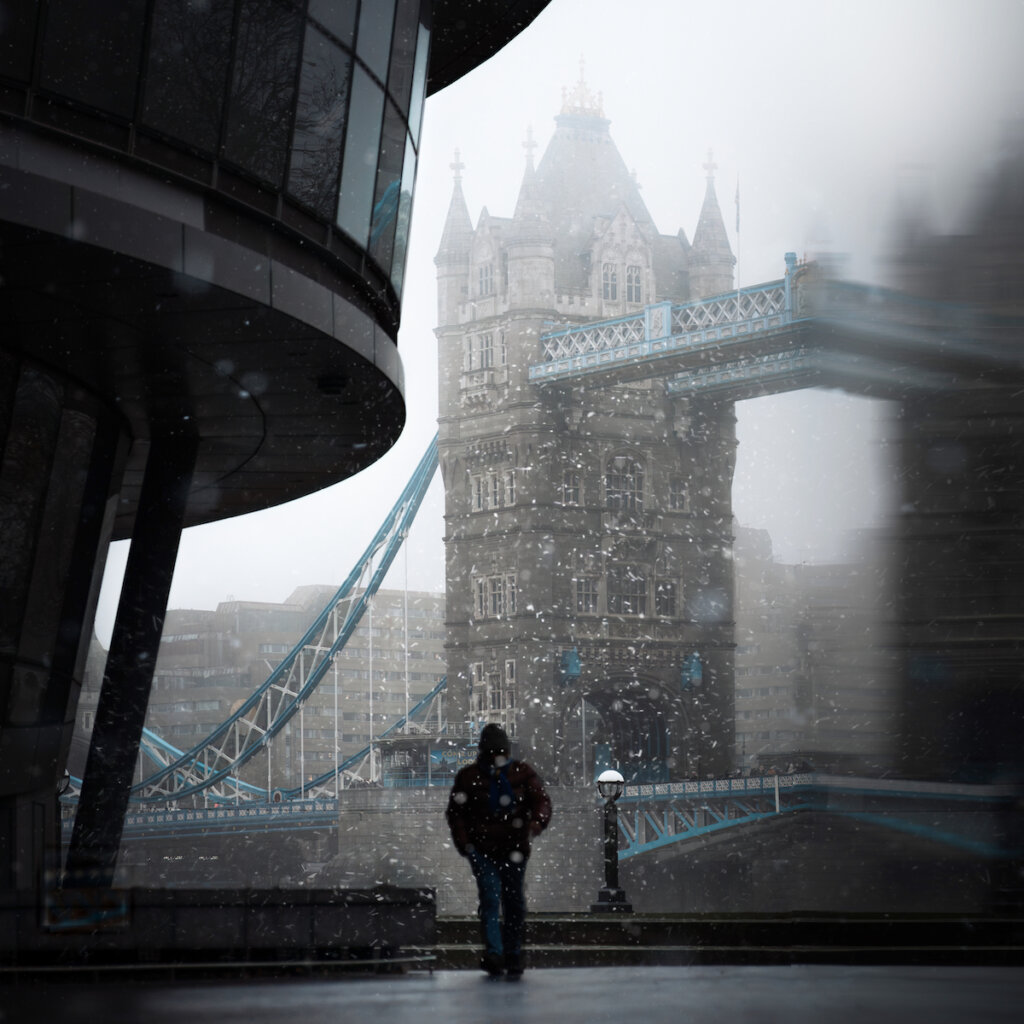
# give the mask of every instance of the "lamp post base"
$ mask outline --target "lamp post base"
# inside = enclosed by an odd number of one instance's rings
[[[624,890],[620,888],[606,888],[599,890],[597,902],[593,903],[590,908],[592,913],[633,913],[632,904],[628,901]]]

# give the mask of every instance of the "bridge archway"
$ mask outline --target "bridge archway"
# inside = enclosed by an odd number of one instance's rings
[[[611,677],[574,694],[567,700],[562,715],[559,778],[573,785],[590,786],[598,774],[606,767],[616,767],[630,784],[668,782],[674,765],[688,747],[689,720],[685,712],[657,680],[618,676]]]

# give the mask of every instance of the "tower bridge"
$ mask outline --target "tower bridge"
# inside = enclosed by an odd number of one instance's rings
[[[973,737],[970,754],[952,752],[965,736],[944,743],[941,757],[927,739],[974,703],[971,686],[994,687],[1000,707],[1009,703],[1019,626],[986,628],[994,648],[970,647],[966,623],[975,610],[985,618],[1012,591],[1013,622],[1021,622],[1020,593],[984,540],[1013,529],[1016,505],[986,467],[1018,466],[1013,390],[1024,378],[1019,318],[1013,311],[832,279],[827,262],[800,262],[789,253],[779,280],[739,288],[710,159],[696,231],[666,234],[655,224],[610,135],[602,104],[581,79],[555,119],[555,132],[536,167],[531,147],[510,218],[483,210],[474,225],[462,191],[463,162],[456,158],[452,199],[437,256],[439,375],[439,459],[445,484],[449,718],[467,726],[494,719],[513,731],[551,779],[572,784],[589,780],[600,758],[610,758],[633,783],[667,783],[729,772],[733,759],[734,611],[732,480],[736,453],[735,402],[818,385],[897,403],[891,446],[899,466],[901,517],[893,532],[895,606],[890,625],[904,671],[921,677],[920,691],[901,699],[928,707],[894,709],[884,764],[931,773],[947,755],[957,764],[993,758]],[[947,571],[964,583],[947,615],[928,592]],[[937,671],[958,677],[938,704],[930,687]],[[940,479],[938,467],[950,446],[957,472]],[[937,615],[919,624],[917,601]],[[979,580],[985,572],[1004,581],[991,589]]]
[[[469,744],[484,721],[499,721],[585,819],[595,770],[615,762],[629,780],[621,826],[624,859],[647,862],[713,835],[741,833],[797,811],[855,819],[988,856],[1019,857],[1021,845],[1004,825],[1014,793],[907,792],[864,780],[727,780],[733,759],[733,589],[731,484],[736,449],[735,401],[820,384],[901,403],[899,449],[905,493],[895,627],[905,672],[901,727],[893,726],[892,763],[923,778],[988,781],[999,766],[1020,761],[1012,754],[1020,585],[1012,582],[1016,507],[989,464],[1014,466],[1015,389],[1024,381],[1017,320],[828,278],[823,267],[787,255],[781,279],[736,289],[732,258],[710,171],[695,237],[659,234],[608,134],[608,123],[582,82],[538,167],[529,156],[513,218],[468,217],[457,159],[453,196],[438,256],[440,433],[350,580],[259,693],[207,740],[186,753],[162,747],[160,765],[135,792],[153,806],[128,824],[141,841],[199,829],[263,830],[310,813],[311,829],[355,800],[386,805],[372,750],[279,797],[293,808],[273,807],[274,792],[239,774],[303,706],[363,612],[356,579],[380,581],[438,464],[446,487],[448,683],[431,695],[425,734]],[[972,832],[951,808],[977,798],[991,820]],[[935,431],[947,456],[954,438],[956,473],[936,478]],[[376,782],[377,790],[341,792],[346,777]],[[942,567],[945,606],[936,605],[936,566]],[[227,801],[223,807],[183,807],[187,801]],[[947,801],[934,828],[936,800]]]
[[[966,383],[985,398],[1022,370],[1005,323],[969,307],[917,300],[886,289],[832,280],[823,266],[786,254],[783,277],[759,285],[735,287],[732,254],[708,161],[704,201],[694,236],[660,234],[613,142],[600,102],[581,80],[557,117],[555,134],[536,168],[531,147],[512,218],[483,214],[474,227],[461,190],[462,162],[456,159],[453,195],[438,253],[440,432],[358,566],[276,671],[206,739],[186,752],[152,736],[145,746],[153,766],[132,792],[140,803],[269,800],[271,744],[325,677],[394,557],[437,464],[444,478],[446,501],[448,686],[431,697],[436,732],[470,738],[485,720],[500,721],[533,755],[549,780],[586,785],[602,762],[616,762],[633,783],[666,783],[725,774],[732,768],[733,592],[731,483],[735,456],[735,401],[823,383],[925,409]],[[373,750],[281,795],[299,799],[335,795],[346,777],[373,778]],[[253,766],[266,755],[266,779]]]

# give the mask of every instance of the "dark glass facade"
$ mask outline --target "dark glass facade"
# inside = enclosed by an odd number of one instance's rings
[[[199,5],[188,0],[100,0],[86,5],[73,0],[51,0],[50,4],[13,3],[0,26],[0,76],[8,112],[50,124],[165,167],[257,207],[335,254],[348,253],[351,243],[368,255],[400,300],[428,64],[430,5],[422,0],[212,0]]]

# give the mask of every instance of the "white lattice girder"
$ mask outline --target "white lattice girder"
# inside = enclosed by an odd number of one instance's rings
[[[551,333],[540,338],[543,363],[530,367],[530,380],[553,380],[673,354],[677,355],[715,345],[731,338],[749,338],[785,325],[791,320],[787,307],[787,293],[784,285],[772,284],[675,307],[665,303],[649,307],[641,314],[583,325]]]

